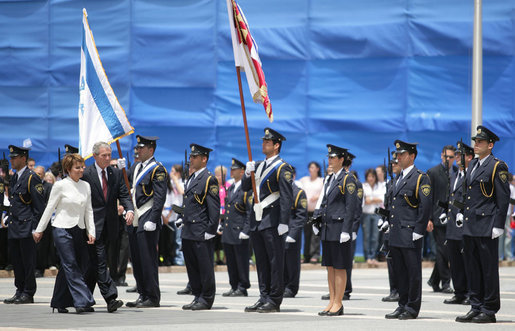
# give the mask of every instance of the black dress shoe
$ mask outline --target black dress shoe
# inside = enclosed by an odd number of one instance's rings
[[[94,308],[92,307],[76,307],[75,310],[76,308],[76,313],[79,314],[83,313],[94,312]]]
[[[441,292],[447,294],[454,294],[454,290],[450,287],[448,286],[443,288],[442,288]]]
[[[190,304],[183,305],[182,308],[184,310],[191,310],[193,306],[198,302],[194,299]]]
[[[385,302],[395,302],[399,301],[399,297],[398,293],[391,293],[391,294],[387,296],[382,298],[382,301]]]
[[[435,292],[441,292],[442,290],[439,286],[438,284],[434,285],[428,280],[427,284],[431,287],[432,287],[434,293]]]
[[[477,311],[470,310],[466,315],[464,315],[456,317],[455,321],[464,323],[471,322],[473,318],[479,315],[481,313]]]
[[[45,271],[37,270],[35,272],[35,278],[40,278],[44,277],[44,272]]]
[[[350,300],[350,295],[346,294],[345,293],[342,299],[343,300],[347,301]]]
[[[318,315],[321,316],[327,316],[327,315],[329,311],[325,310],[318,312]]]
[[[326,315],[327,316],[339,316],[343,315],[343,305],[338,311],[334,312],[328,311]]]
[[[327,295],[322,295],[321,298],[321,300],[330,300],[330,294],[325,294]]]
[[[265,304],[260,301],[257,301],[254,305],[245,307],[245,312],[256,312],[258,308],[259,308]]]
[[[230,290],[222,294],[222,296],[227,297],[232,295],[233,292],[234,294],[235,290],[231,288]]]
[[[192,295],[192,291],[191,288],[187,287],[185,289],[177,291],[177,295]]]
[[[283,298],[293,298],[295,297],[291,291],[285,291],[283,295]]]
[[[206,310],[210,310],[211,308],[211,307],[204,303],[200,302],[196,302],[191,308],[192,311]]]
[[[400,315],[404,312],[404,309],[400,307],[398,307],[395,311],[389,314],[386,314],[385,317],[387,319],[398,319]]]
[[[58,313],[67,313],[69,312],[68,309],[64,308],[57,308],[53,307],[52,309],[52,313],[54,313],[54,309],[57,309]]]
[[[127,307],[131,307],[132,308],[138,306],[136,305],[140,303],[144,300],[143,299],[140,295],[136,301],[131,302],[127,302],[126,305]]]
[[[416,319],[417,317],[417,316],[413,314],[408,311],[405,311],[399,315],[398,319],[401,320],[405,320]]]
[[[246,289],[237,289],[236,291],[232,291],[234,292],[229,296],[234,297],[247,297],[248,295],[248,293]]]
[[[136,308],[149,308],[160,307],[160,304],[149,299],[145,300],[140,302],[141,303],[136,304]]]
[[[14,300],[14,304],[25,304],[34,303],[33,297],[25,294],[23,294],[19,296],[19,297]]]
[[[486,314],[482,312],[480,314],[472,318],[471,322],[474,323],[496,323],[496,320],[495,315],[491,314],[493,315]]]
[[[14,302],[19,296],[18,294],[15,294],[13,297],[6,299],[3,301],[5,305],[6,304],[13,304]]]
[[[110,313],[114,312],[119,308],[123,306],[123,302],[122,300],[112,299],[107,305],[108,312]]]
[[[117,281],[116,284],[117,287],[128,287],[128,283],[124,281]]]
[[[450,299],[445,299],[443,303],[446,304],[462,304],[464,300],[467,300],[464,298],[459,298],[456,296],[454,296]]]
[[[265,303],[265,304],[258,308],[257,307],[257,312],[261,313],[265,313],[280,312],[280,307],[275,305],[271,303]]]
[[[137,292],[137,286],[136,286],[126,289],[126,292],[129,293],[133,293]]]
[[[471,300],[467,298],[462,301],[462,305],[471,305],[470,301]]]

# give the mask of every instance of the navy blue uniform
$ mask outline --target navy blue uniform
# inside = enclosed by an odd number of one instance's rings
[[[284,272],[285,293],[287,290],[293,297],[297,294],[299,287],[301,266],[300,263],[300,255],[302,234],[302,230],[307,220],[307,199],[305,191],[299,188],[293,182],[293,192],[294,202],[291,208],[291,216],[289,224],[289,229],[288,236],[295,240],[295,242],[285,242],[285,255],[284,259],[285,263]]]
[[[470,162],[467,172],[467,191],[466,206],[464,212],[464,222],[463,227],[465,260],[469,277],[471,311],[480,312],[490,315],[495,314],[500,308],[499,276],[498,263],[498,239],[492,239],[492,228],[504,229],[505,220],[509,204],[510,192],[508,178],[508,168],[506,164],[490,154],[477,169],[472,173],[479,159],[474,159]]]
[[[10,204],[8,228],[8,246],[10,254],[10,258],[14,268],[15,277],[16,295],[19,296],[23,294],[33,297],[36,291],[35,271],[36,261],[36,248],[35,243],[32,237],[32,231],[36,229],[40,218],[45,208],[45,197],[44,188],[40,177],[31,170],[26,168],[18,179],[16,175],[11,178],[9,193],[9,198]]]
[[[393,267],[398,286],[399,296],[399,308],[410,313],[416,317],[420,311],[422,292],[421,284],[422,280],[421,259],[422,238],[414,241],[412,237],[413,233],[424,235],[428,222],[431,210],[431,189],[429,177],[414,166],[409,173],[398,179],[393,185],[393,193],[389,219],[390,227],[389,245],[393,260]]]
[[[213,239],[205,240],[205,233],[215,235],[218,226],[220,210],[219,186],[215,176],[210,173],[206,168],[188,181],[186,185],[183,202],[184,204],[184,226],[181,235],[185,262],[190,285],[196,301],[204,304],[211,308],[214,301],[216,289],[213,265],[214,253],[214,244]]]
[[[256,162],[256,182],[259,192],[259,201],[263,202],[268,196],[279,194],[279,198],[263,209],[261,221],[257,221],[254,209],[251,210],[250,228],[252,244],[255,254],[260,294],[260,302],[264,304],[269,303],[278,307],[282,303],[284,288],[284,245],[285,235],[279,236],[278,231],[279,224],[289,225],[291,209],[293,203],[292,172],[291,166],[278,157],[266,167],[266,161]],[[252,189],[251,178],[245,175],[242,180],[242,188],[247,191]]]
[[[355,196],[355,220],[354,218],[352,233],[356,233],[356,237],[360,226],[360,220],[362,215],[363,199],[363,187],[361,182],[355,176],[356,185],[357,189],[357,193]],[[351,268],[347,269],[347,280],[345,292],[345,296],[349,298],[352,291],[352,279],[351,281],[352,273],[352,264]],[[352,252],[352,260],[354,260],[355,253],[356,247],[356,239],[353,239],[351,244]]]

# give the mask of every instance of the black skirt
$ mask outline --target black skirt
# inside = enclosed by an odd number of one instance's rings
[[[322,241],[322,266],[332,267],[336,269],[348,269],[352,268],[352,240],[348,240],[347,242],[342,243],[334,241]]]

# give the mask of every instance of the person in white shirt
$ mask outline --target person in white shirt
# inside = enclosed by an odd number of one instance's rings
[[[93,297],[84,280],[84,274],[86,270],[88,261],[88,252],[86,244],[95,244],[95,227],[91,202],[91,191],[90,186],[87,182],[80,180],[84,171],[84,159],[78,154],[67,154],[62,161],[63,169],[69,176],[53,185],[47,206],[33,235],[36,243],[40,241],[44,231],[48,225],[55,209],[55,218],[52,224],[55,244],[61,260],[61,269],[57,275],[51,304],[51,308],[57,308],[59,313],[68,313],[67,307],[73,306],[78,313],[95,311],[92,307],[95,303]]]
[[[379,230],[377,227],[377,222],[379,217],[375,213],[376,208],[381,207],[384,201],[384,191],[378,182],[378,178],[375,170],[373,168],[366,170],[365,175],[366,181],[363,185],[364,200],[363,213],[361,219],[363,234],[363,250],[365,259],[369,265],[377,265],[376,255],[378,247]]]

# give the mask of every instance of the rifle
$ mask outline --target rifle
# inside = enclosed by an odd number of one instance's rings
[[[189,177],[189,168],[190,164],[188,159],[187,150],[185,149],[184,163],[183,170],[183,175],[182,177],[185,184],[188,179]]]
[[[390,181],[394,180],[393,179],[393,164],[391,158],[391,154],[389,146],[388,148],[388,155],[387,153],[388,161],[388,167],[384,167],[387,169],[388,176],[390,177]]]
[[[440,200],[437,202],[437,206],[443,209],[443,213],[446,213],[448,209],[449,205],[448,199],[448,195],[450,191],[451,182],[450,175],[450,164],[446,154],[445,157],[445,171],[447,179],[447,194],[445,202]],[[439,221],[442,222],[442,220]],[[441,223],[444,224],[446,223]]]
[[[306,225],[310,226],[314,226],[313,225],[320,231],[322,223],[322,216],[320,215],[316,217],[310,217],[306,223]]]
[[[327,175],[327,170],[326,166],[325,159],[323,159],[323,177],[324,179]]]
[[[462,201],[458,201],[457,199],[453,200],[452,204],[461,211],[459,212],[462,213],[465,208],[466,203],[467,189],[467,180],[466,161],[465,148],[464,148],[462,139],[461,137],[459,146],[460,158],[460,164],[461,162],[460,168],[462,168],[464,172],[464,178],[462,184]]]
[[[9,170],[9,162],[6,158],[5,156],[5,152],[3,152],[3,158],[4,159],[0,160],[0,165],[1,169],[4,174],[4,183],[8,183],[10,179]]]

